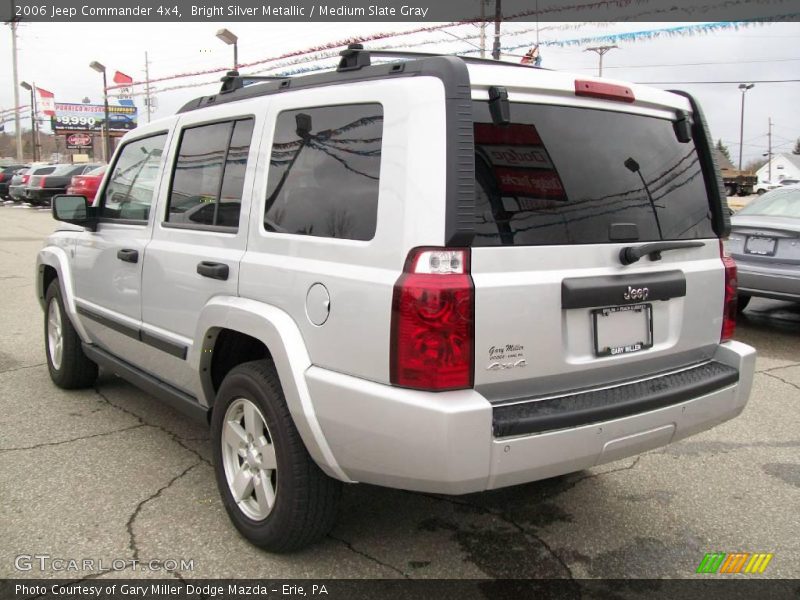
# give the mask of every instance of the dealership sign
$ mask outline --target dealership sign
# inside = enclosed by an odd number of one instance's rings
[[[68,135],[66,138],[66,147],[69,149],[81,149],[90,148],[92,145],[92,135],[85,133],[74,133]]]
[[[84,132],[102,132],[105,115],[105,105],[59,103],[55,103],[55,114],[52,118],[52,128],[55,133]],[[109,131],[127,131],[135,128],[137,124],[137,110],[135,106],[125,106],[109,105]]]

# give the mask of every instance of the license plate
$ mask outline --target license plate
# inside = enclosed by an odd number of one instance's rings
[[[775,251],[776,240],[774,238],[752,236],[747,238],[747,241],[745,247],[745,253],[750,254],[768,256],[774,255]]]
[[[619,355],[641,351],[652,347],[652,304],[638,304],[603,308],[592,311],[593,319],[595,354],[599,357]]]

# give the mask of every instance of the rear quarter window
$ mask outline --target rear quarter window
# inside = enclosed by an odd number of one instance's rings
[[[264,225],[266,231],[322,237],[367,241],[374,237],[376,228],[383,127],[383,109],[379,103],[318,107],[281,112],[277,118],[270,162]]]

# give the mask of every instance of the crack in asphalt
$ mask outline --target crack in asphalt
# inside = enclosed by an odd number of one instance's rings
[[[197,458],[208,465],[212,464],[211,462],[194,449],[188,446],[184,442],[185,440],[173,432],[158,424],[147,421],[140,415],[130,410],[112,402],[105,394],[100,391],[99,387],[95,387],[94,391],[102,400],[110,406],[118,410],[135,418],[141,425],[154,428],[164,433],[174,442],[181,447],[195,455]]]
[[[83,440],[107,436],[144,427],[146,424],[141,423],[127,427],[106,432],[93,434],[56,442],[45,442],[29,446],[25,446],[8,448],[0,448],[0,454],[10,452],[24,450],[30,450],[45,447],[57,446]]]
[[[397,568],[390,564],[386,563],[364,551],[359,550],[352,545],[352,543],[328,533],[327,537],[340,543],[353,552],[379,565],[392,570],[408,580],[410,578],[409,574]]]
[[[4,370],[0,371],[0,375],[17,371],[22,370],[34,368],[46,365],[46,363],[38,363],[38,364],[22,366]]]
[[[766,369],[761,370],[757,370],[756,373],[768,374],[774,371],[800,366],[800,362],[796,362],[798,363],[793,363],[786,365],[773,367]]]
[[[129,517],[126,523],[126,528],[129,538],[129,548],[133,554],[133,559],[139,561],[139,549],[136,540],[136,535],[133,530],[134,522],[138,516],[145,504],[159,497],[166,490],[191,471],[202,464],[200,460],[189,466],[152,494],[137,504],[134,510]]]
[[[800,392],[800,385],[796,384],[770,372],[763,372],[764,375],[771,378],[779,381],[796,389]]]

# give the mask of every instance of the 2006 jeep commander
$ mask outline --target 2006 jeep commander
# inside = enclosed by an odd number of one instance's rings
[[[100,366],[211,425],[216,476],[224,504],[236,528],[253,543],[278,552],[298,548],[322,536],[332,525],[341,481],[450,494],[476,492],[556,476],[659,447],[732,418],[744,409],[751,387],[756,352],[731,338],[735,319],[736,270],[720,248],[729,226],[727,208],[701,111],[690,95],[500,63],[447,56],[379,54],[395,60],[371,65],[378,53],[351,46],[334,72],[264,82],[230,73],[218,94],[196,99],[173,116],[138,128],[122,138],[93,206],[77,195],[55,198],[54,218],[72,224],[52,234],[38,256],[38,292],[45,314],[46,355],[52,380],[63,389],[92,386]]]

